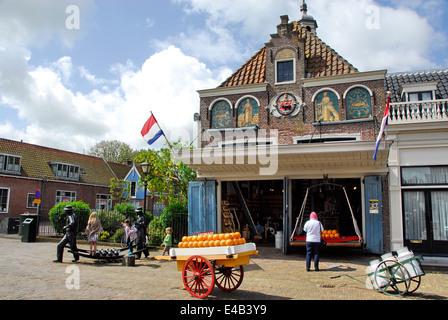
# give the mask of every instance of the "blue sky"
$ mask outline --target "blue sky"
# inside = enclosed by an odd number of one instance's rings
[[[171,141],[183,138],[189,142],[195,138],[193,115],[199,108],[198,90],[216,87],[266,43],[280,21],[279,15],[287,14],[292,21],[300,18],[300,0],[13,0],[0,0],[0,137],[78,152],[85,152],[98,141],[118,139],[138,149],[147,147],[140,135],[140,130],[152,110]],[[447,46],[448,26],[446,20],[448,0],[307,0],[309,12],[318,22],[318,36],[361,71],[386,69],[390,72],[448,67]],[[66,11],[71,4],[79,8],[79,28],[69,29],[66,21],[72,22],[73,12]]]

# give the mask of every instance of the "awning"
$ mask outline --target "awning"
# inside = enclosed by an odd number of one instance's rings
[[[185,163],[197,171],[199,178],[223,180],[264,180],[281,179],[285,177],[306,179],[320,177],[325,173],[334,177],[344,177],[364,175],[387,175],[388,169],[389,144],[382,143],[378,152],[377,161],[372,160],[375,148],[375,142],[371,141],[352,141],[354,142],[322,143],[288,145],[263,145],[247,147],[217,148],[208,148],[193,150],[184,150],[175,154],[175,158]]]

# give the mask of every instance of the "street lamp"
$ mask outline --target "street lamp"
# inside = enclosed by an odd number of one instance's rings
[[[144,201],[143,210],[143,214],[146,215],[146,196],[147,184],[146,177],[149,171],[150,164],[146,162],[145,162],[140,165],[143,173],[144,192]]]

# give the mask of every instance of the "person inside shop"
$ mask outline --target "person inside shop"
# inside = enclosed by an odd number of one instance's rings
[[[73,207],[71,205],[67,205],[64,209],[64,211],[67,215],[66,224],[63,228],[65,235],[59,243],[57,247],[57,259],[52,262],[62,263],[63,259],[63,255],[64,249],[67,243],[69,244],[70,248],[73,253],[74,259],[72,262],[75,262],[79,260],[79,254],[75,253],[78,251],[76,242],[76,238],[78,230],[77,218],[74,213]]]
[[[318,219],[316,212],[312,212],[310,216],[310,220],[306,222],[303,229],[306,233],[306,270],[310,271],[311,260],[313,257],[314,263],[314,267],[316,271],[319,271],[319,257],[321,245],[321,233],[324,229],[322,223]]]
[[[139,207],[135,210],[138,216],[138,217],[135,223],[135,226],[137,230],[137,237],[136,241],[137,251],[135,254],[136,259],[140,259],[142,251],[147,259],[149,255],[149,251],[146,245],[146,231],[148,224],[147,218],[143,212],[143,211],[142,207]]]

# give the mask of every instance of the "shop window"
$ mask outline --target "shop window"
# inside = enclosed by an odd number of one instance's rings
[[[19,156],[8,155],[4,154],[0,154],[0,172],[10,173],[15,174],[20,174],[21,172],[21,157]]]
[[[225,100],[220,100],[213,105],[211,111],[211,129],[221,129],[230,128],[231,126],[231,106],[229,102]]]
[[[66,191],[59,191],[59,189],[56,193],[56,204],[58,204],[64,202],[71,202],[76,201],[76,192]]]
[[[339,104],[339,100],[337,96],[334,92],[326,90],[320,93],[316,98],[314,102],[315,108],[315,122],[333,122],[340,121]]]
[[[112,204],[111,195],[105,194],[97,194],[96,199],[96,209],[99,210],[112,210]]]
[[[346,98],[347,120],[354,120],[372,118],[371,96],[368,90],[361,87],[357,87],[352,89],[347,93]]]
[[[0,213],[6,213],[8,212],[9,204],[9,189],[0,189]]]
[[[238,106],[238,127],[242,128],[253,127],[258,125],[259,121],[259,106],[257,101],[253,98],[248,97],[242,99]]]

